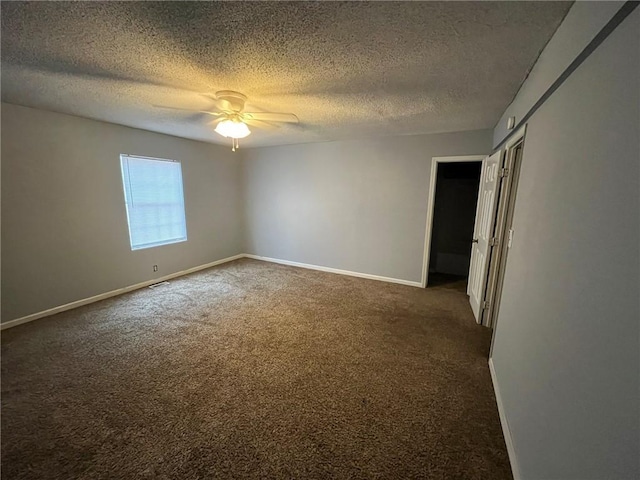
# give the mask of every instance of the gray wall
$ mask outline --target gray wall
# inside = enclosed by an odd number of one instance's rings
[[[262,148],[246,150],[243,161],[247,241],[247,253],[287,260],[416,282],[421,282],[429,180],[432,156],[487,154],[491,145],[491,130],[447,134],[410,136]]]
[[[640,64],[640,9],[636,9],[548,100],[532,118],[527,129],[515,216],[513,248],[509,252],[504,290],[498,318],[492,359],[522,479],[640,479],[639,452],[640,322],[639,295],[640,239],[639,228],[640,150]]]
[[[621,1],[575,1],[564,20],[546,46],[528,75],[526,81],[521,87],[516,97],[506,110],[497,124],[494,133],[494,146],[498,145],[510,132],[507,128],[507,118],[515,115],[517,124],[530,109],[571,63],[584,48],[597,34],[615,14],[625,2]]]
[[[7,321],[74,301],[128,286],[240,253],[242,249],[242,213],[240,185],[240,160],[228,148],[81,118],[2,103],[2,321]],[[181,160],[182,164],[188,237],[188,242],[135,251],[130,250],[119,160],[120,152]],[[157,274],[152,271],[152,264],[160,266]]]

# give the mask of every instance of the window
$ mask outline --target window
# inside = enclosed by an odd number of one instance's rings
[[[134,250],[180,242],[187,240],[182,178],[181,163],[176,161],[125,155],[120,156],[126,207],[131,247]]]

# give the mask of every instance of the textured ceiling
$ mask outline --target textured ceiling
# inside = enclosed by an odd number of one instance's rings
[[[2,2],[2,101],[76,115],[216,143],[229,142],[213,132],[208,115],[159,109],[154,104],[200,109],[213,108],[213,101],[200,94],[225,89],[239,90],[249,97],[247,110],[293,112],[300,118],[300,125],[285,125],[274,131],[256,131],[240,145],[249,146],[298,143],[393,134],[409,134],[458,131],[493,127],[516,93],[528,71],[570,7],[568,2]]]

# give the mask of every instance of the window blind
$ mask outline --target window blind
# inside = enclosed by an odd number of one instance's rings
[[[184,202],[181,163],[176,161],[126,155],[120,157],[131,248],[133,250],[186,241],[187,237]]]

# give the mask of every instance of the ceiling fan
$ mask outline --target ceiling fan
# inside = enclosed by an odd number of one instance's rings
[[[269,129],[278,128],[277,123],[298,123],[299,119],[294,113],[261,112],[243,112],[247,97],[239,92],[228,90],[215,92],[215,95],[205,94],[215,100],[219,110],[217,111],[187,109],[164,106],[157,106],[163,108],[203,113],[217,117],[212,123],[216,125],[215,132],[225,137],[232,139],[232,152],[239,148],[239,139],[248,136],[251,132],[248,126]]]

